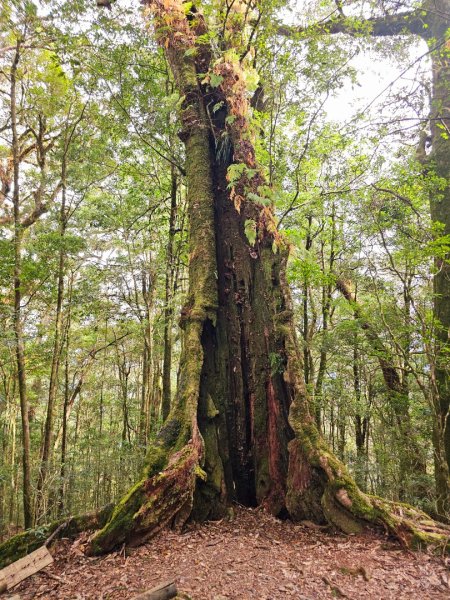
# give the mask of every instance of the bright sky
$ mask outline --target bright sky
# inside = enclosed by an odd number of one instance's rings
[[[426,42],[422,41],[417,44],[413,44],[410,49],[408,61],[397,62],[394,57],[391,61],[381,56],[375,51],[361,53],[350,62],[358,72],[358,86],[354,86],[350,83],[346,84],[335,97],[331,98],[327,105],[329,118],[339,120],[350,120],[357,110],[363,110],[371,104],[370,110],[374,111],[385,101],[390,94],[398,92],[406,86],[410,86],[412,78],[415,74],[419,63],[414,64],[427,50]],[[420,64],[424,69],[429,64],[427,56],[420,60]]]
[[[352,85],[350,81],[337,93],[327,101],[325,107],[330,120],[341,122],[350,121],[355,115],[357,111],[362,110],[366,113],[366,109],[370,108],[371,113],[375,114],[377,110],[390,94],[396,93],[409,84],[416,74],[417,69],[427,69],[430,73],[430,64],[427,56],[419,60],[420,56],[427,52],[427,45],[423,40],[417,39],[415,43],[410,41],[406,43],[409,47],[403,57],[397,56],[394,50],[389,59],[374,49],[362,52],[352,59],[351,64],[358,72],[358,85]],[[291,0],[293,10],[282,11],[280,18],[287,23],[293,25],[302,25],[320,20],[319,16],[312,12],[310,0]],[[349,8],[343,1],[345,15],[358,14],[363,3],[354,5],[354,9]],[[386,46],[393,43],[393,38],[376,38],[377,42]],[[410,108],[404,116],[415,117],[415,113]],[[367,16],[370,16],[370,5],[367,5]],[[389,111],[384,110],[385,116],[389,116]],[[405,2],[402,6],[407,8]]]

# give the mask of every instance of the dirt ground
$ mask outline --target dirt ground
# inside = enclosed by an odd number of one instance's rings
[[[261,600],[292,598],[303,600],[339,598],[357,599],[434,600],[450,598],[450,559],[405,551],[395,543],[374,533],[355,536],[337,535],[318,529],[309,523],[295,525],[288,521],[280,521],[259,510],[236,508],[232,519],[191,526],[181,533],[166,530],[145,545],[135,549],[127,548],[100,558],[86,558],[83,553],[86,536],[78,538],[74,543],[63,539],[51,548],[55,561],[53,565],[23,582],[9,595],[0,596],[0,600],[13,597],[17,600],[29,600],[37,598],[82,600],[87,599],[126,600],[167,580],[174,579],[181,597],[196,600],[256,599]]]

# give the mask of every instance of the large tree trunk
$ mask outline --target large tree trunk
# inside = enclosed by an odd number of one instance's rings
[[[408,544],[433,542],[447,544],[443,530],[432,523],[432,534],[425,533],[417,523],[428,519],[424,514],[407,507],[400,508],[361,493],[343,464],[331,453],[317,430],[312,404],[305,390],[300,352],[295,339],[289,292],[285,278],[287,248],[277,231],[270,207],[254,199],[263,194],[264,178],[257,166],[247,119],[246,91],[239,62],[225,59],[210,66],[209,46],[195,46],[196,38],[206,33],[206,24],[193,7],[186,15],[180,0],[165,1],[152,0],[157,36],[164,49],[183,103],[181,137],[186,147],[190,233],[189,294],[181,316],[184,338],[177,393],[171,412],[153,445],[149,448],[144,476],[119,503],[107,525],[93,537],[88,551],[95,554],[107,551],[121,543],[138,544],[167,524],[180,527],[191,516],[201,519],[221,517],[231,499],[248,506],[261,505],[275,515],[290,515],[294,520],[305,519],[331,523],[345,532],[358,532],[364,523],[382,524]],[[197,74],[211,69],[222,83],[215,87],[199,82]],[[230,180],[228,168],[231,163],[242,166],[239,178]],[[210,115],[206,106],[223,101],[223,108]]]
[[[449,100],[450,74],[449,41],[444,42],[449,23],[449,19],[442,19],[441,15],[450,15],[450,0],[440,0],[432,6],[435,16],[430,23],[431,34],[440,44],[438,48],[432,55],[433,93],[431,111],[431,151],[427,161],[429,167],[441,181],[441,188],[430,198],[431,219],[442,226],[437,237],[450,236],[450,107]],[[443,437],[447,466],[440,475],[444,480],[441,485],[441,497],[439,502],[443,510],[450,510],[448,473],[450,468],[450,363],[449,359],[450,305],[450,255],[447,241],[442,243],[442,250],[436,258],[436,270],[434,278],[434,313],[436,320],[436,380],[439,400],[437,405],[438,421],[435,436]],[[442,471],[442,457],[435,456],[436,471]]]

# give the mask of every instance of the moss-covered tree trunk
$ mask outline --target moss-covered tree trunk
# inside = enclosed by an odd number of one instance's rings
[[[429,167],[440,180],[439,189],[432,197],[430,203],[432,220],[441,226],[437,234],[438,240],[450,235],[450,57],[450,42],[448,38],[450,6],[450,0],[440,0],[437,4],[433,4],[435,15],[430,24],[430,28],[437,47],[432,59],[433,94],[430,119],[431,133],[431,152],[427,161]],[[436,270],[434,278],[434,313],[436,320],[436,370],[437,404],[436,408],[437,418],[435,438],[444,440],[445,458],[436,451],[435,456],[436,471],[438,478],[438,491],[440,495],[438,501],[441,511],[450,511],[449,489],[450,449],[450,324],[450,258],[448,239],[441,244],[442,250],[436,258]]]
[[[270,191],[256,162],[248,120],[247,94],[240,62],[229,53],[212,62],[210,45],[204,43],[207,27],[201,15],[188,2],[151,0],[150,5],[157,36],[164,50],[182,100],[180,137],[185,142],[189,221],[189,293],[181,317],[184,339],[177,393],[171,412],[158,437],[148,452],[145,474],[117,506],[108,524],[91,539],[90,553],[102,553],[124,542],[136,545],[166,525],[180,526],[190,517],[201,519],[221,517],[232,499],[248,506],[262,505],[273,514],[330,523],[347,532],[357,531],[366,523],[382,524],[407,543],[445,540],[442,529],[428,521],[431,532],[424,533],[426,515],[409,508],[401,508],[362,494],[342,463],[329,451],[316,426],[313,408],[305,390],[300,352],[295,339],[289,292],[285,278],[287,247],[277,231],[269,201]]]

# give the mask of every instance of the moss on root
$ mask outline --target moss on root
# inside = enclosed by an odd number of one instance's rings
[[[146,480],[142,479],[134,485],[115,507],[110,519],[92,538],[89,545],[88,554],[93,555],[99,554],[105,551],[105,547],[109,549],[119,544],[125,540],[132,530],[134,525],[134,516],[141,506],[145,499],[144,486]]]
[[[192,439],[179,451],[171,454],[165,469],[149,478],[145,477],[134,486],[122,499],[115,508],[111,517],[104,527],[95,534],[88,545],[87,551],[88,555],[98,555],[109,551],[124,542],[130,545],[136,545],[143,542],[170,522],[175,526],[181,526],[190,515],[192,508],[197,479],[203,479],[207,476],[200,466],[200,450],[199,441],[194,434]]]
[[[42,546],[48,537],[55,531],[59,524],[56,522],[35,529],[27,530],[16,535],[6,541],[0,545],[0,568],[3,568]]]
[[[434,521],[425,513],[406,504],[388,501],[365,494],[360,490],[346,468],[329,450],[313,424],[309,422],[307,426],[300,426],[296,439],[290,444],[290,457],[292,462],[288,479],[287,508],[295,520],[306,518],[320,520],[317,516],[317,507],[319,498],[324,518],[333,526],[346,533],[359,533],[365,526],[372,525],[384,530],[399,540],[404,547],[415,549],[430,549],[442,552],[450,552],[450,527]],[[313,480],[321,482],[312,486]],[[309,497],[315,492],[316,498]]]
[[[44,544],[47,539],[62,525],[66,525],[60,530],[60,535],[66,537],[73,537],[82,531],[97,529],[98,527],[102,527],[111,515],[114,506],[110,504],[102,508],[102,509],[77,516],[61,519],[52,523],[22,532],[0,544],[0,569],[1,569],[32,552]]]

